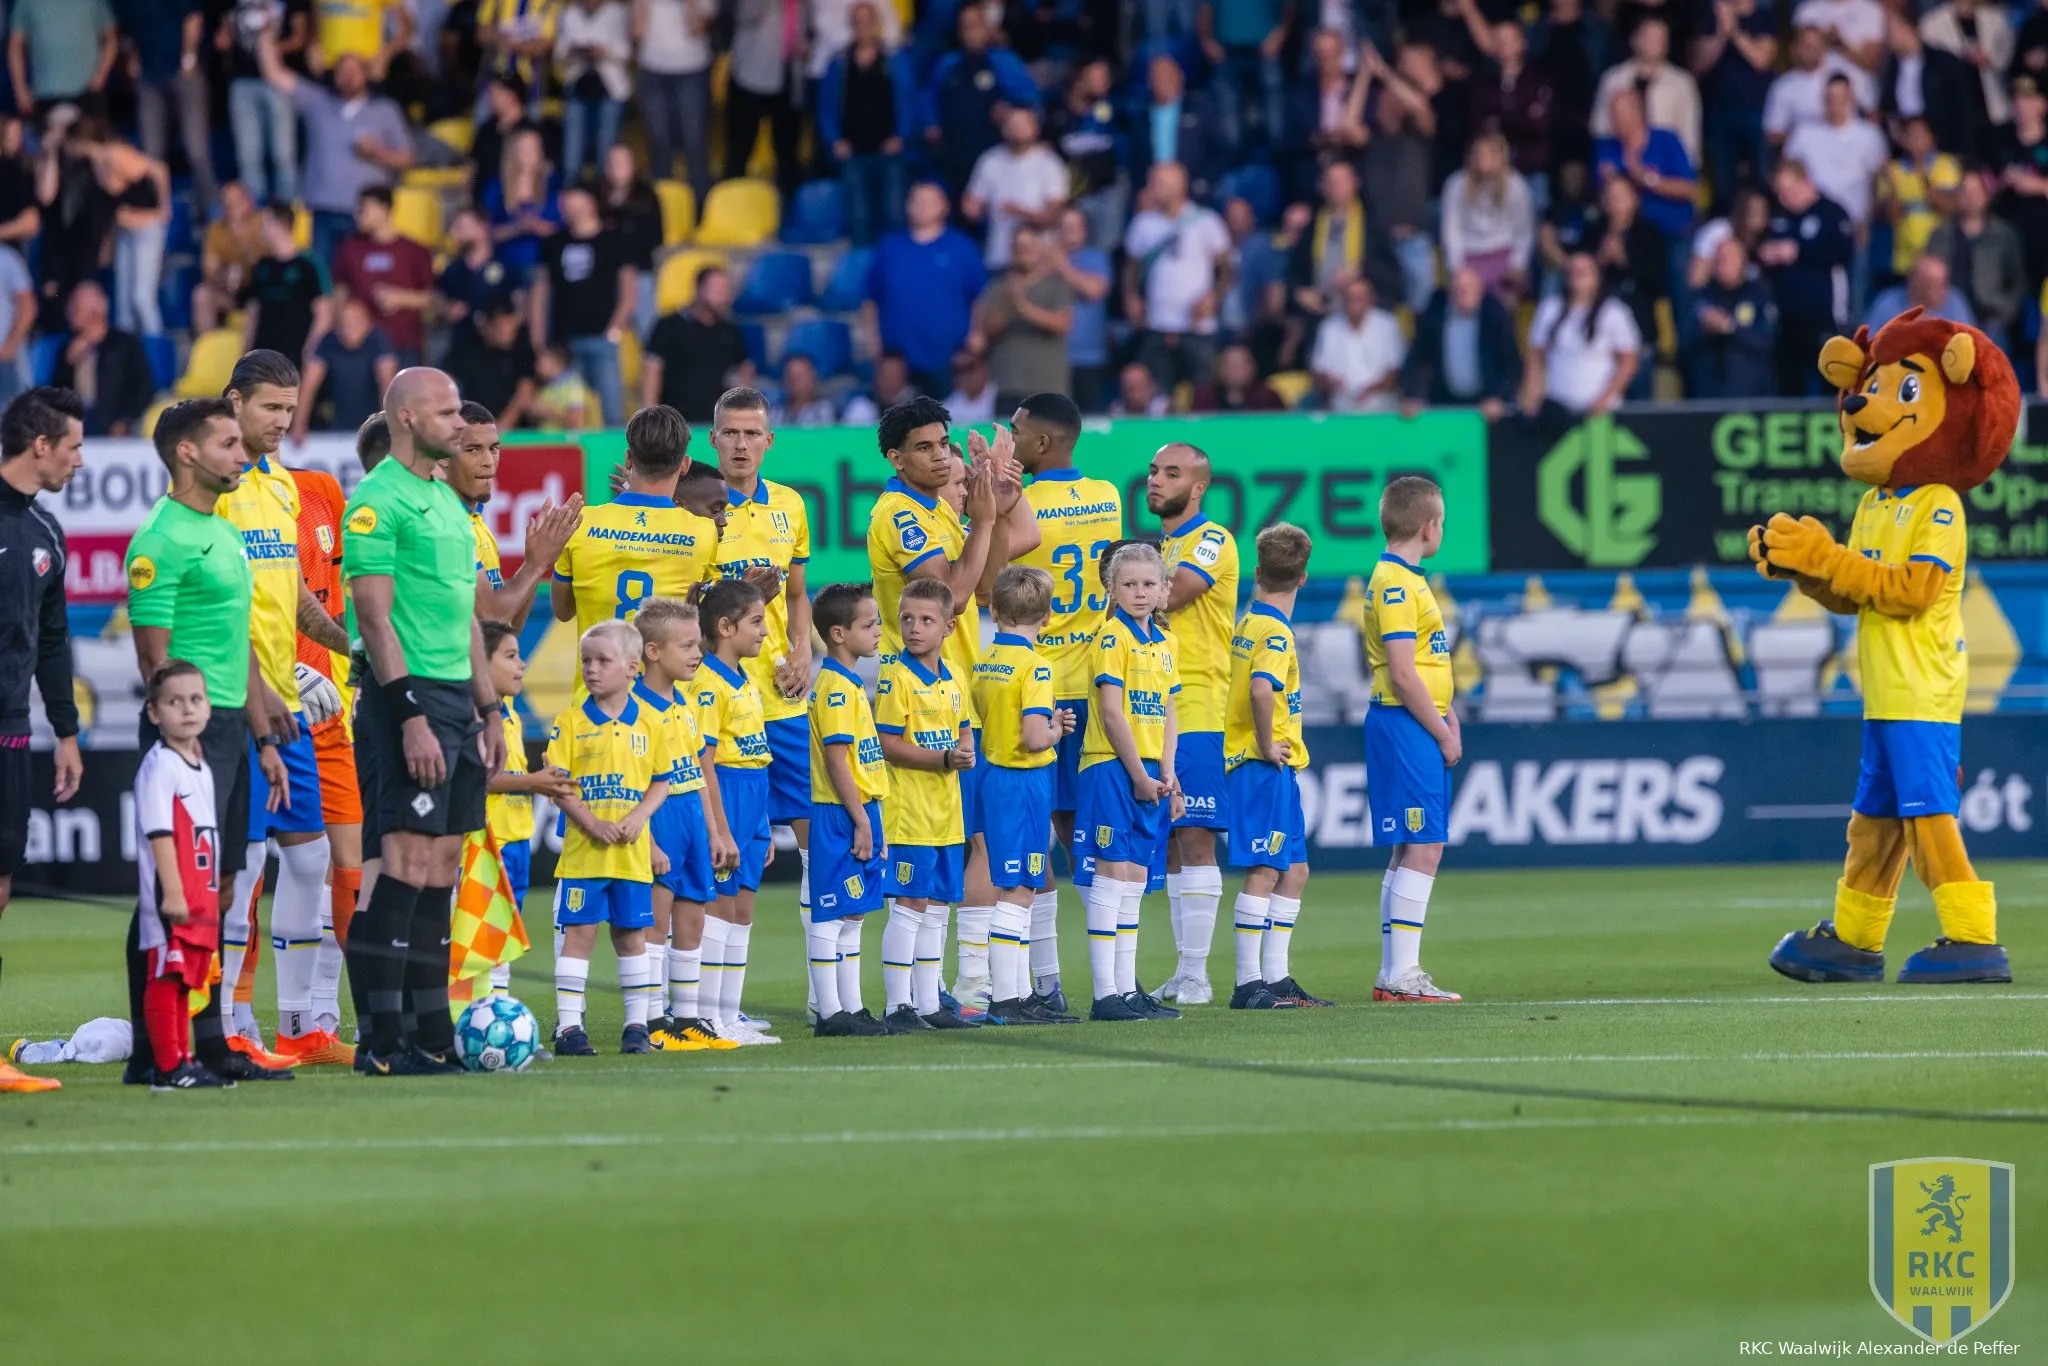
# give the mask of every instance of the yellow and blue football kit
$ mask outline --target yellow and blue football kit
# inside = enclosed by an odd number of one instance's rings
[[[250,750],[250,798],[247,840],[255,844],[278,832],[317,833],[325,829],[316,747],[302,710],[295,672],[298,659],[298,610],[303,584],[298,552],[299,494],[291,471],[265,457],[246,468],[238,487],[218,497],[215,513],[239,531],[252,576],[250,637],[261,677],[298,718],[298,739],[275,746],[286,768],[288,801],[268,811],[269,785],[262,772],[253,738]]]
[[[1408,710],[1393,687],[1387,665],[1387,641],[1412,641],[1417,671],[1440,715],[1450,712],[1454,688],[1449,640],[1440,608],[1418,567],[1384,553],[1369,581],[1365,636],[1373,683],[1365,730],[1370,828],[1375,845],[1446,843],[1452,779],[1438,742]]]
[[[780,592],[765,603],[767,633],[760,656],[743,661],[761,696],[773,762],[770,766],[770,818],[779,824],[811,816],[810,745],[805,696],[784,697],[775,677],[777,663],[790,653],[787,596]],[[729,488],[727,521],[717,543],[716,571],[726,579],[742,578],[749,569],[771,567],[786,579],[791,567],[808,563],[810,545],[807,510],[801,494],[787,486],[760,478],[751,495]]]
[[[470,517],[475,549],[475,568],[493,591],[503,588],[502,564],[499,546],[482,514],[483,503],[471,508]]]
[[[965,829],[959,773],[951,769],[891,768],[889,799],[884,809],[884,830],[889,848],[888,891],[889,895],[957,903],[963,895]],[[934,671],[910,656],[901,654],[881,671],[874,706],[874,720],[879,733],[901,736],[927,751],[951,750],[968,730],[966,690],[942,659]]]
[[[1110,543],[1123,537],[1122,499],[1115,484],[1068,469],[1039,473],[1024,492],[1040,528],[1040,545],[1017,562],[1047,572],[1053,579],[1051,616],[1036,645],[1053,666],[1055,696],[1061,706],[1076,713],[1077,726],[1059,745],[1055,781],[1055,811],[1070,812],[1075,809],[1082,742],[1093,692],[1088,666],[1090,645],[1108,609],[1108,595],[1101,585],[1100,562]]]
[[[561,713],[554,725],[546,751],[547,763],[570,774],[578,786],[579,799],[595,817],[613,822],[625,819],[657,784],[665,784],[673,765],[667,732],[631,694],[617,718],[606,714],[591,697]],[[563,814],[561,821],[562,852],[557,864],[556,920],[561,925],[609,923],[619,930],[651,926],[651,839],[647,828],[627,844],[599,844]]]
[[[488,793],[486,800],[486,826],[497,845],[515,896],[515,904],[522,904],[530,885],[531,843],[536,827],[533,798],[525,793]],[[523,727],[509,698],[499,702],[499,721],[505,740],[505,763],[502,773],[521,776],[529,772]]]
[[[646,710],[651,724],[662,731],[671,761],[666,798],[650,819],[649,830],[655,846],[669,858],[668,873],[655,875],[654,880],[678,899],[703,904],[715,897],[708,828],[703,814],[702,793],[706,783],[699,763],[703,744],[694,694],[686,683],[665,695],[648,686],[644,678],[635,682],[632,696]]]
[[[979,810],[970,818],[983,838],[993,885],[1002,890],[1024,887],[1042,891],[1047,884],[1049,846],[1056,749],[1030,751],[1023,743],[1024,718],[1040,717],[1052,723],[1056,707],[1053,667],[1027,636],[999,631],[976,667],[972,685],[976,706],[986,725],[980,735],[977,767],[986,770],[974,791]]]
[[[902,649],[899,615],[902,593],[911,571],[937,557],[949,564],[956,561],[965,549],[966,531],[949,503],[925,496],[894,477],[887,484],[871,515],[867,549],[883,629],[880,662],[885,668],[899,657]],[[942,650],[942,660],[956,679],[968,679],[979,651],[979,613],[975,602],[955,603],[956,623]],[[971,700],[967,722],[974,724]]]
[[[1865,606],[1859,611],[1856,641],[1865,720],[1859,778],[1852,809],[1866,816],[1908,819],[1959,812],[1960,730],[1968,678],[1968,654],[1960,615],[1968,537],[1961,497],[1946,485],[1921,485],[1895,490],[1873,489],[1862,495],[1846,548],[1887,566],[1931,561],[1948,574],[1932,606],[1904,620]]]
[[[1223,736],[1227,694],[1231,677],[1231,649],[1240,573],[1237,544],[1228,530],[1198,514],[1167,535],[1161,546],[1169,586],[1182,568],[1200,577],[1209,587],[1200,597],[1171,615],[1183,690],[1177,701],[1176,775],[1185,796],[1185,814],[1175,825],[1221,829],[1228,828]]]
[[[1092,686],[1098,690],[1088,718],[1082,750],[1074,836],[1077,883],[1091,878],[1097,861],[1134,863],[1150,869],[1161,844],[1168,810],[1165,800],[1140,803],[1103,727],[1103,706],[1099,689],[1106,685],[1120,689],[1120,706],[1145,773],[1161,778],[1168,718],[1182,689],[1173,642],[1154,620],[1141,625],[1119,608],[1102,624],[1089,651]]]
[[[684,601],[693,587],[713,577],[718,534],[713,523],[656,495],[625,492],[605,503],[585,508],[579,526],[554,566],[556,580],[572,584],[577,635],[603,620],[631,620],[644,600],[655,595]]]
[[[743,669],[732,667],[714,655],[706,655],[694,681],[698,723],[717,770],[719,794],[729,832],[739,851],[738,868],[715,879],[720,897],[758,889],[770,847],[769,768],[772,761],[759,691]]]
[[[1228,825],[1231,866],[1242,868],[1264,866],[1283,870],[1306,859],[1304,818],[1297,773],[1308,764],[1309,756],[1303,735],[1300,670],[1295,638],[1288,617],[1267,603],[1254,601],[1236,626],[1231,646],[1232,670],[1224,736],[1230,820]],[[1261,752],[1252,707],[1252,680],[1262,680],[1273,690],[1272,738],[1276,745],[1285,742],[1292,747],[1286,765],[1270,763]]]
[[[825,659],[809,696],[810,795],[812,799],[810,837],[813,925],[881,909],[885,882],[885,824],[880,803],[890,795],[892,787],[872,709],[859,676],[835,659]],[[870,827],[873,848],[869,860],[856,860],[852,851],[854,824],[832,784],[825,760],[827,746],[846,745],[848,763]]]

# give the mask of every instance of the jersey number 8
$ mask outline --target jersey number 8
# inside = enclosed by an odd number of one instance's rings
[[[616,583],[616,619],[627,619],[637,611],[642,603],[654,594],[654,584],[651,574],[641,571],[628,571],[619,573]]]

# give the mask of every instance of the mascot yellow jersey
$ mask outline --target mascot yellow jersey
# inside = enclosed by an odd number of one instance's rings
[[[1895,490],[1873,489],[1864,495],[1856,512],[1847,549],[1884,567],[1931,563],[1945,575],[1930,605],[1916,615],[1898,618],[1869,605],[1859,607],[1856,644],[1867,719],[1961,722],[1968,674],[1966,643],[1962,633],[1961,606],[1967,538],[1962,498],[1953,488],[1936,484]]]

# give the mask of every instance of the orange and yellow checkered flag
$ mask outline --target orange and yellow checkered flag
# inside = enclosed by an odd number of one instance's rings
[[[492,967],[515,960],[531,946],[496,840],[486,830],[469,833],[463,847],[461,877],[455,894],[450,931],[450,1007],[457,1014],[477,996],[480,982],[488,990],[488,975]]]

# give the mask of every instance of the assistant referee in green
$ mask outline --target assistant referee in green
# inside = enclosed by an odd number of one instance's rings
[[[504,740],[474,607],[476,575],[470,514],[438,471],[457,451],[463,424],[458,387],[440,370],[416,367],[399,372],[385,394],[391,453],[355,487],[344,516],[343,563],[360,639],[373,673],[358,693],[355,747],[365,806],[381,833],[381,872],[366,905],[352,923],[347,948],[351,985],[362,1030],[355,1069],[372,1076],[459,1072],[448,1000],[450,914],[465,834],[484,827],[487,780],[503,766]]]

